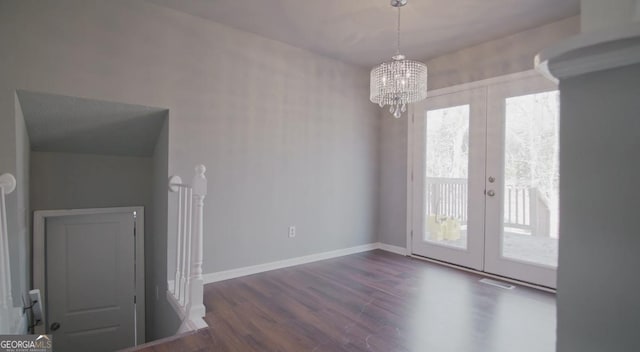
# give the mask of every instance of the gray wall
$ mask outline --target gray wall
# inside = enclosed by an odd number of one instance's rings
[[[554,43],[579,32],[579,16],[566,19],[458,51],[426,61],[429,71],[429,89],[432,90],[533,69],[534,57],[538,52]],[[378,236],[381,242],[406,248],[407,186],[407,143],[408,121],[406,117],[396,120],[385,111],[381,111],[380,146],[380,176],[379,183],[380,195],[378,221]]]
[[[542,50],[565,38],[578,34],[580,30],[580,16],[575,16],[505,37],[487,42],[426,61],[429,71],[429,89],[436,89],[523,71],[534,69],[534,57]]]
[[[640,21],[640,2],[637,0],[617,0],[612,3],[607,1],[595,0],[581,0],[581,32],[592,32],[600,30],[604,30],[616,25],[622,25],[634,21]]]
[[[3,121],[7,115],[13,116],[14,90],[18,89],[142,105],[167,107],[170,111],[168,174],[178,174],[189,180],[193,174],[193,166],[201,162],[208,167],[209,195],[205,201],[204,273],[213,272],[369,243],[376,241],[376,208],[378,177],[378,110],[368,99],[368,71],[277,42],[140,1],[27,1],[0,1],[0,120],[14,130],[13,122]],[[15,171],[15,156],[4,156],[5,149],[15,151],[15,137],[0,140],[0,162],[6,163],[8,171]],[[287,237],[288,225],[296,225],[298,235],[294,240]]]
[[[640,275],[636,272],[640,264],[640,239],[638,227],[638,211],[640,207],[640,162],[640,121],[637,116],[640,109],[640,64],[623,68],[595,73],[561,81],[560,170],[560,207],[561,211],[557,300],[558,310],[558,351],[640,351],[640,336],[637,328],[640,324],[640,304],[638,300],[640,288]]]
[[[151,187],[150,183],[152,158],[136,157],[128,157],[82,154],[43,152],[31,152],[31,210],[70,209],[133,206],[148,206],[151,202]]]
[[[407,195],[407,171],[408,167],[407,158],[407,116],[397,119],[387,113],[381,113],[380,144],[380,183],[379,190],[380,194],[378,224],[378,231],[379,241],[383,243],[406,248],[406,233]]]

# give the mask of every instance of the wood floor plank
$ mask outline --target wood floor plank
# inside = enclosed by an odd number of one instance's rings
[[[140,351],[150,352],[173,351],[365,351],[508,352],[552,352],[555,348],[555,295],[524,287],[507,290],[479,283],[480,276],[431,263],[376,250],[205,285],[206,321],[210,327],[165,343],[143,347]]]

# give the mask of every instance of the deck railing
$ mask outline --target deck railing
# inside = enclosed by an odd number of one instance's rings
[[[191,185],[184,184],[179,176],[172,176],[169,183],[169,190],[178,194],[177,230],[175,240],[175,257],[168,259],[175,263],[175,271],[172,280],[168,280],[168,300],[181,317],[182,323],[178,332],[183,332],[208,327],[203,318],[205,314],[205,308],[203,302],[203,282],[202,273],[203,251],[203,213],[204,199],[207,193],[207,181],[205,175],[206,168],[201,164],[195,167],[195,175]]]
[[[426,214],[441,216],[456,219],[462,224],[467,224],[468,206],[468,180],[461,178],[427,178],[426,183]]]
[[[505,185],[504,216],[504,227],[523,230],[537,236],[549,236],[550,211],[547,201],[537,188],[533,187],[514,185]],[[462,225],[466,225],[468,218],[468,179],[462,178],[426,178],[426,215],[456,219]]]
[[[548,237],[550,234],[550,210],[547,202],[545,198],[537,188],[533,187],[513,185],[506,185],[505,190],[504,215],[503,223],[505,227],[520,229],[531,232],[531,235]]]

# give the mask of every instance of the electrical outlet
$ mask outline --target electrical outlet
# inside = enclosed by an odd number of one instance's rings
[[[290,225],[288,234],[289,238],[293,238],[296,237],[296,230],[295,226],[291,226]]]

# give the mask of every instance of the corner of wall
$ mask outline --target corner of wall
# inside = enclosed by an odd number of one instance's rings
[[[407,176],[408,168],[407,161],[408,124],[409,113],[397,119],[384,110],[380,110],[380,161],[378,221],[378,242],[399,247],[406,247],[406,222]]]
[[[13,230],[17,235],[9,244],[13,256],[11,256],[13,289],[14,302],[22,302],[22,295],[27,293],[30,287],[31,261],[31,221],[29,199],[29,178],[30,156],[30,141],[23,112],[17,92],[13,92],[14,106],[15,159],[15,175],[17,182],[14,207],[13,207],[15,223]]]
[[[153,186],[151,207],[150,211],[151,215],[150,236],[147,236],[146,251],[147,285],[146,289],[147,303],[147,342],[173,335],[179,328],[180,320],[177,314],[172,308],[166,299],[167,281],[167,260],[168,210],[168,193],[167,184],[168,180],[169,114],[167,111],[167,116],[158,137],[152,158]]]

